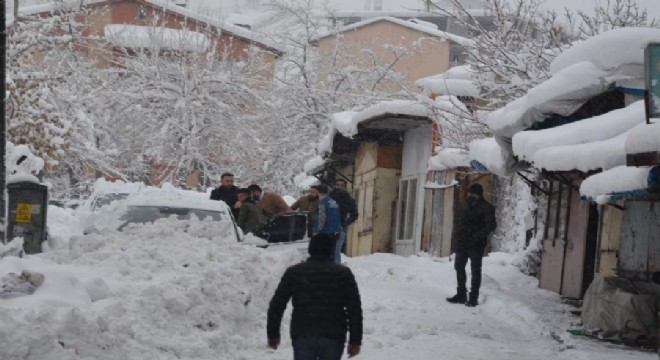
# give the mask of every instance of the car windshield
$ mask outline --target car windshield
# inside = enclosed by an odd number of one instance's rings
[[[99,196],[94,203],[93,208],[95,210],[109,204],[114,201],[127,199],[126,198],[130,195],[127,193],[110,193]]]
[[[120,229],[121,229],[130,223],[150,223],[161,218],[167,218],[173,215],[175,215],[177,219],[182,220],[190,219],[193,214],[201,220],[208,218],[218,221],[223,219],[224,212],[198,209],[157,206],[129,206],[127,211],[121,218],[124,222]]]

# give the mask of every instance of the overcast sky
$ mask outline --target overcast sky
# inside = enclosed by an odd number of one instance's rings
[[[420,0],[314,0],[321,7],[327,5],[341,11],[362,11],[369,8],[373,8],[374,4],[381,1],[383,10],[393,11],[402,10],[419,9],[423,8],[423,2]],[[195,10],[208,10],[212,9],[217,11],[220,10],[225,16],[231,13],[237,13],[251,4],[257,2],[257,0],[189,0],[189,7]],[[595,0],[545,0],[545,6],[552,9],[562,9],[566,7],[570,9],[588,11],[592,10],[594,6]],[[647,9],[652,17],[660,17],[660,0],[637,0],[638,4]],[[465,0],[471,3],[476,0]]]

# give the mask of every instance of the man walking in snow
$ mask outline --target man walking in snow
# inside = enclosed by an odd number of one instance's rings
[[[319,195],[319,203],[317,212],[315,233],[323,233],[331,235],[333,246],[335,246],[343,230],[341,224],[341,216],[338,203],[329,195],[329,187],[323,184],[316,187]],[[340,265],[341,259],[340,253],[335,253],[333,257],[335,263]]]
[[[467,306],[473,307],[478,305],[479,290],[481,283],[481,275],[482,261],[489,234],[497,228],[494,207],[483,198],[483,188],[480,184],[474,183],[468,187],[468,194],[467,203],[462,212],[458,227],[454,235],[457,248],[455,256],[455,268],[457,275],[457,294],[446,300],[451,303],[463,303]],[[470,260],[472,274],[471,279],[471,290],[468,298],[467,294],[466,283],[467,278],[465,269],[468,259]]]
[[[230,208],[235,219],[238,218],[240,205],[238,202],[238,188],[234,184],[234,175],[231,173],[223,173],[221,176],[220,186],[216,188],[211,192],[210,197],[211,200],[220,200],[225,202]]]
[[[273,349],[277,349],[280,343],[280,327],[283,314],[290,299],[292,299],[293,309],[290,328],[295,360],[341,360],[347,333],[349,333],[347,353],[350,358],[359,354],[362,340],[362,312],[360,294],[353,274],[348,267],[335,264],[330,261],[334,243],[328,234],[322,233],[311,237],[308,250],[310,256],[307,261],[290,267],[285,272],[270,303],[267,315],[267,326],[268,346]]]

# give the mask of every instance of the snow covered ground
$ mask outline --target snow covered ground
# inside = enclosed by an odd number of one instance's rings
[[[26,258],[6,257],[0,259],[0,275],[27,269],[44,273],[47,279],[34,295],[0,300],[0,359],[114,359],[292,359],[290,339],[285,335],[281,349],[273,351],[266,348],[265,323],[267,304],[285,268],[303,259],[296,250],[269,251],[237,243],[234,238],[223,235],[226,230],[210,222],[159,220],[156,224],[129,227],[122,233],[112,232],[83,236],[78,229],[79,217],[75,211],[49,207],[49,213],[54,239],[47,253]],[[570,313],[571,307],[561,303],[558,295],[537,288],[537,280],[524,275],[514,266],[515,256],[496,252],[485,259],[482,305],[476,308],[447,304],[444,299],[455,291],[453,264],[449,259],[418,257],[403,258],[386,253],[345,260],[356,275],[362,295],[365,318],[365,341],[360,359],[617,359],[656,359],[658,355],[571,335],[565,331],[577,327],[579,319]],[[283,334],[288,334],[289,307],[283,326]]]

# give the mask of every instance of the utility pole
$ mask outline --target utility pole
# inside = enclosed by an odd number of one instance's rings
[[[6,83],[6,53],[7,47],[6,0],[2,0],[0,7],[0,20],[1,24],[0,35],[0,43],[1,47],[0,54],[0,97],[2,101],[0,108],[1,115],[0,118],[0,241],[4,244],[6,240],[7,213],[6,208],[6,168],[5,164],[6,152],[6,102],[7,98]]]

